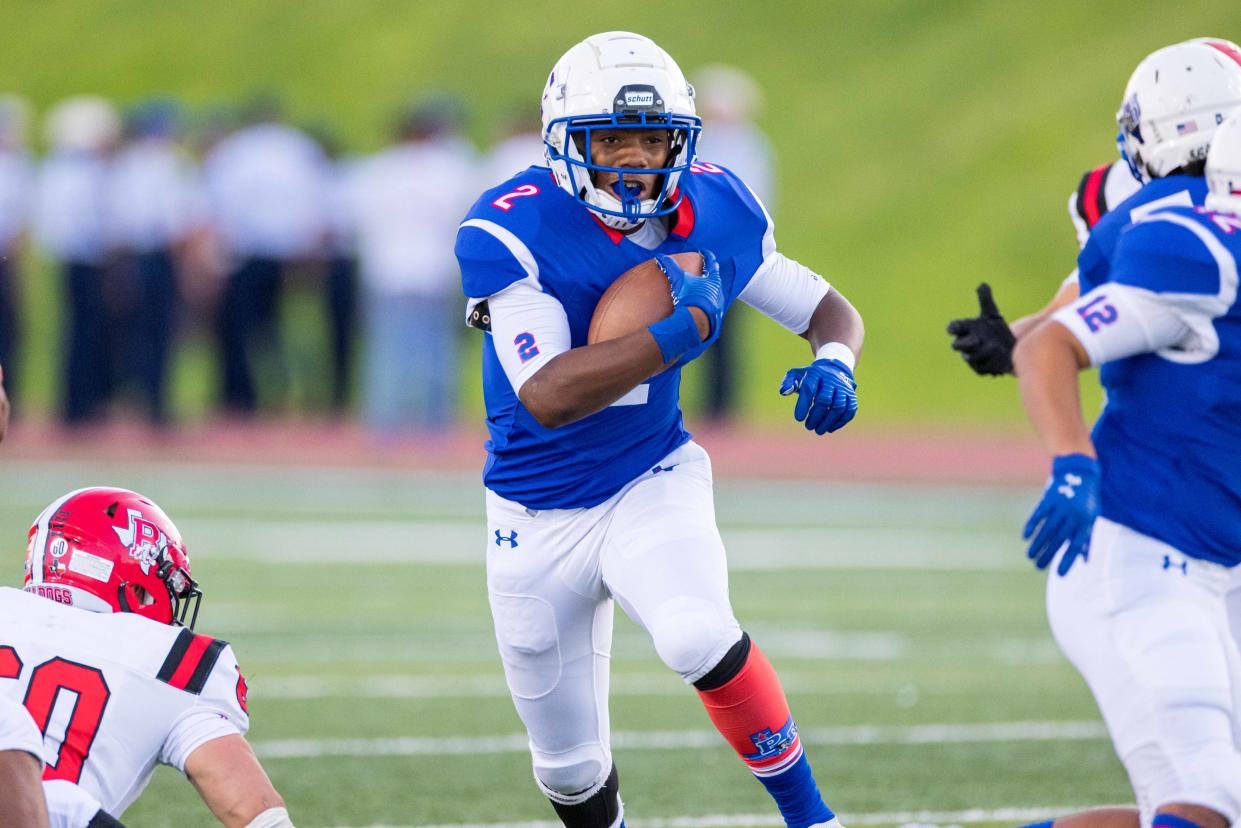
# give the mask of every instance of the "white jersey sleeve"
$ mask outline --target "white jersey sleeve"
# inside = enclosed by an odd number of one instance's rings
[[[490,332],[498,358],[515,393],[539,370],[556,356],[571,349],[571,334],[566,311],[557,299],[541,290],[536,281],[528,278],[515,283],[487,299],[490,316]]]
[[[811,318],[818,305],[831,289],[829,284],[819,275],[808,268],[773,249],[739,295],[739,299],[775,321],[793,333],[800,335],[808,329]]]
[[[1119,160],[1096,168],[1084,174],[1078,188],[1069,196],[1068,211],[1074,226],[1080,247],[1084,247],[1094,225],[1107,213],[1112,210],[1139,190],[1142,185],[1133,176],[1124,160]]]
[[[1196,347],[1196,331],[1209,327],[1213,309],[1208,302],[1214,297],[1159,293],[1129,285],[1110,283],[1103,285],[1056,312],[1052,318],[1067,328],[1082,345],[1094,366],[1143,353],[1173,350],[1193,351]]]
[[[247,686],[231,646],[225,645],[219,654],[194,704],[183,711],[173,723],[160,752],[159,761],[184,773],[186,760],[202,744],[221,737],[233,735],[245,735],[248,729]]]
[[[42,765],[44,761],[43,750],[43,738],[30,715],[20,703],[4,698],[0,698],[0,750],[14,750],[27,752],[35,756]]]

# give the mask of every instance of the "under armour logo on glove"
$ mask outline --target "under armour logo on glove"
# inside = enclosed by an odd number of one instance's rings
[[[1097,459],[1081,454],[1057,456],[1053,461],[1052,474],[1042,498],[1024,527],[1022,537],[1028,540],[1033,536],[1027,555],[1040,570],[1046,568],[1061,548],[1066,548],[1057,570],[1060,576],[1066,575],[1078,557],[1087,560],[1090,535],[1099,510],[1099,488],[1100,474]]]
[[[1083,480],[1080,476],[1069,473],[1065,475],[1065,482],[1056,490],[1067,498],[1074,498],[1076,491],[1076,487],[1083,485]]]
[[[500,546],[504,543],[509,544],[509,548],[518,548],[517,538],[518,534],[515,530],[510,531],[508,536],[503,535],[498,528],[495,532],[495,545]]]

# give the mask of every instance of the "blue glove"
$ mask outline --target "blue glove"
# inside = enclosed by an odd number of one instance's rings
[[[1038,569],[1045,569],[1063,546],[1068,545],[1057,569],[1059,576],[1065,576],[1079,556],[1084,560],[1088,559],[1089,540],[1095,518],[1099,515],[1099,496],[1100,474],[1098,461],[1081,453],[1054,457],[1051,476],[1042,498],[1024,527],[1022,537],[1027,540],[1034,536],[1027,553]]]
[[[686,273],[671,257],[663,254],[655,256],[656,261],[669,280],[674,307],[672,315],[648,327],[660,348],[665,364],[680,359],[687,363],[705,351],[720,335],[725,299],[717,258],[708,250],[702,250],[704,268],[701,276]],[[704,341],[700,338],[697,325],[689,311],[689,307],[697,307],[706,315],[709,325],[709,335]]]
[[[788,371],[780,388],[781,395],[800,394],[794,410],[795,420],[804,421],[806,428],[820,435],[838,430],[851,421],[856,414],[858,406],[856,391],[857,384],[849,367],[839,360],[818,359],[809,366]]]

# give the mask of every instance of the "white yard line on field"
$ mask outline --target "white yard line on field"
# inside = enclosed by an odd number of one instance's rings
[[[1100,806],[1065,805],[1061,806],[1038,806],[991,809],[971,809],[959,811],[907,811],[840,814],[840,821],[845,825],[877,825],[919,823],[945,823],[968,824],[991,822],[1027,822],[1050,819]],[[764,828],[782,828],[786,824],[779,816],[771,814],[733,815],[724,815],[633,818],[634,828]],[[515,822],[464,823],[414,826],[401,826],[381,824],[369,825],[364,828],[562,828],[559,821],[527,821]]]
[[[1000,742],[1079,741],[1103,739],[1108,735],[1102,723],[1095,721],[1016,721],[1010,722],[938,724],[903,726],[869,725],[802,729],[802,738],[809,744],[833,746],[881,745],[927,745]],[[476,755],[525,752],[528,748],[525,734],[462,738],[407,737],[401,738],[267,740],[254,743],[255,750],[263,759],[288,759],[353,756],[359,757]],[[612,734],[613,747],[624,750],[679,750],[689,748],[724,748],[721,738],[715,730],[687,730],[683,731],[619,731]]]

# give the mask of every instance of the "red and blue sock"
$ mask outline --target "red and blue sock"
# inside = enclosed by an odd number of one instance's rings
[[[694,684],[713,723],[771,795],[789,828],[804,828],[831,820],[834,816],[821,797],[777,675],[762,651],[744,633],[742,638],[708,674]]]

